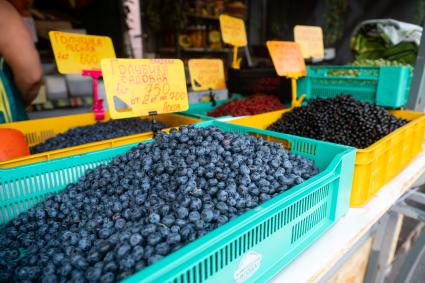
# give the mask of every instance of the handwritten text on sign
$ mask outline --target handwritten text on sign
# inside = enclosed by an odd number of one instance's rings
[[[105,58],[115,58],[115,53],[111,39],[105,36],[97,36],[51,31],[49,34],[54,54],[59,72],[63,74],[82,73],[83,70],[100,70],[100,61]]]
[[[226,88],[225,81],[224,69],[222,60],[218,59],[190,59],[188,63],[192,87],[196,91],[206,90],[210,89],[214,90]]]
[[[221,15],[219,19],[220,23],[222,38],[225,43],[238,47],[242,47],[247,45],[247,39],[244,21],[241,19],[225,15]]]
[[[267,46],[270,54],[277,73],[280,76],[297,76],[306,75],[306,69],[304,60],[302,55],[300,45],[294,42],[282,41],[267,41]]]
[[[294,27],[294,38],[296,43],[300,44],[302,52],[304,58],[312,58],[323,59],[324,55],[323,33],[321,27],[315,26],[306,26],[298,25]]]
[[[120,118],[125,118],[148,115],[152,111],[156,111],[158,114],[184,111],[188,109],[188,102],[185,73],[182,60],[172,59],[104,59],[101,63],[108,104],[111,117],[115,119]],[[115,97],[127,104],[128,109],[122,110],[117,110],[115,104]]]

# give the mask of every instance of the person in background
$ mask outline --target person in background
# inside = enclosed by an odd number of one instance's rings
[[[27,119],[24,106],[30,104],[38,94],[40,88],[42,76],[42,70],[39,56],[32,40],[31,34],[25,25],[21,16],[26,14],[33,1],[29,0],[13,0],[9,1],[0,0],[0,122],[9,122],[23,120]]]

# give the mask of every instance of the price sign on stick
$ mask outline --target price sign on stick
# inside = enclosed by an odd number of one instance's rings
[[[297,100],[296,93],[296,80],[300,77],[306,75],[306,68],[304,60],[302,55],[300,46],[296,42],[278,41],[267,41],[267,46],[273,62],[276,71],[279,76],[285,76],[291,78],[292,86],[292,106],[300,106],[302,102],[303,96]]]
[[[212,90],[225,89],[226,87],[225,81],[224,68],[222,60],[218,59],[191,59],[188,61],[189,71],[191,82],[192,87],[195,91],[208,90]]]
[[[295,42],[301,46],[302,53],[304,58],[312,58],[323,59],[324,55],[323,33],[321,27],[315,26],[306,26],[298,25],[294,27],[294,36]]]
[[[104,59],[101,63],[102,71],[105,84],[106,94],[111,116],[113,119],[136,117],[140,116],[164,113],[168,113],[184,111],[188,109],[188,102],[185,73],[182,60],[172,59]],[[118,110],[116,106],[116,101],[119,101],[127,105],[127,109]]]
[[[222,37],[223,41],[228,44],[232,45],[234,47],[233,56],[233,60],[232,67],[236,69],[240,69],[240,59],[237,58],[238,47],[242,47],[247,45],[247,37],[246,35],[245,24],[243,20],[238,18],[225,15],[221,15],[219,18]]]
[[[100,61],[104,58],[115,58],[115,54],[112,42],[110,38],[105,36],[101,36],[85,35],[55,31],[51,31],[49,34],[55,58],[59,72],[63,74],[80,74],[85,70],[100,70]]]
[[[100,63],[103,58],[115,58],[115,53],[111,39],[109,37],[103,36],[83,35],[79,34],[51,31],[49,34],[57,66],[60,73],[65,74],[81,74],[85,76],[90,76],[93,80],[93,110],[96,120],[103,120],[105,116],[103,105],[103,100],[98,97],[98,80],[102,75],[100,68]]]

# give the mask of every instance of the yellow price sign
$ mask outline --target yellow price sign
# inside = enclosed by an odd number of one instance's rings
[[[294,36],[295,42],[301,46],[302,53],[304,58],[312,58],[323,59],[324,55],[323,33],[321,27],[315,26],[308,26],[298,25],[294,27]]]
[[[116,58],[115,53],[111,38],[104,36],[85,35],[55,31],[51,31],[49,34],[57,66],[60,73],[65,74],[81,74],[83,70],[100,70],[100,63],[103,58]]]
[[[211,89],[213,90],[222,89],[226,89],[225,79],[224,68],[222,60],[218,59],[190,59],[188,62],[189,72],[191,80],[192,88],[196,91],[207,90]]]
[[[296,80],[301,76],[306,76],[306,68],[304,60],[301,51],[300,45],[294,42],[284,41],[267,41],[266,43],[274,65],[276,71],[279,76],[285,76],[291,78],[292,92],[292,99],[291,103],[292,107],[296,106],[300,106],[303,100],[303,96],[297,99]]]
[[[186,82],[183,61],[176,59],[102,59],[101,64],[109,110],[111,117],[115,119],[126,118],[149,115],[151,111],[158,114],[184,111],[188,109],[188,100]],[[127,109],[118,109],[116,101],[126,104]]]
[[[245,27],[245,24],[243,20],[238,18],[225,15],[221,15],[219,18],[221,30],[222,38],[225,43],[238,47],[247,46],[247,39]]]
[[[284,41],[267,41],[266,45],[267,45],[270,54],[276,71],[279,76],[286,76],[291,77],[295,76],[298,77],[306,74],[306,68],[299,44],[294,42]]]

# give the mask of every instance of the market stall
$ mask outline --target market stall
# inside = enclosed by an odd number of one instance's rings
[[[293,40],[266,40],[262,43],[268,67],[252,67],[259,58],[249,51],[250,1],[167,1],[167,8],[149,0],[143,9],[152,30],[161,33],[155,55],[125,58],[115,52],[116,40],[104,35],[85,34],[53,29],[48,31],[50,52],[54,59],[57,76],[84,79],[89,90],[83,94],[92,100],[86,113],[16,122],[7,95],[12,82],[0,83],[0,113],[6,123],[0,124],[0,282],[168,282],[179,283],[222,282],[375,282],[411,280],[424,247],[425,235],[420,225],[416,226],[417,237],[411,237],[410,249],[401,251],[397,244],[404,216],[424,222],[425,195],[422,191],[425,178],[425,129],[423,69],[425,38],[420,27],[390,20],[361,22],[353,34],[352,45],[355,60],[344,65],[327,65],[329,35],[318,25],[293,25]],[[177,18],[164,19],[171,9]],[[79,89],[79,82],[66,88]],[[187,25],[191,18],[198,24]]]

